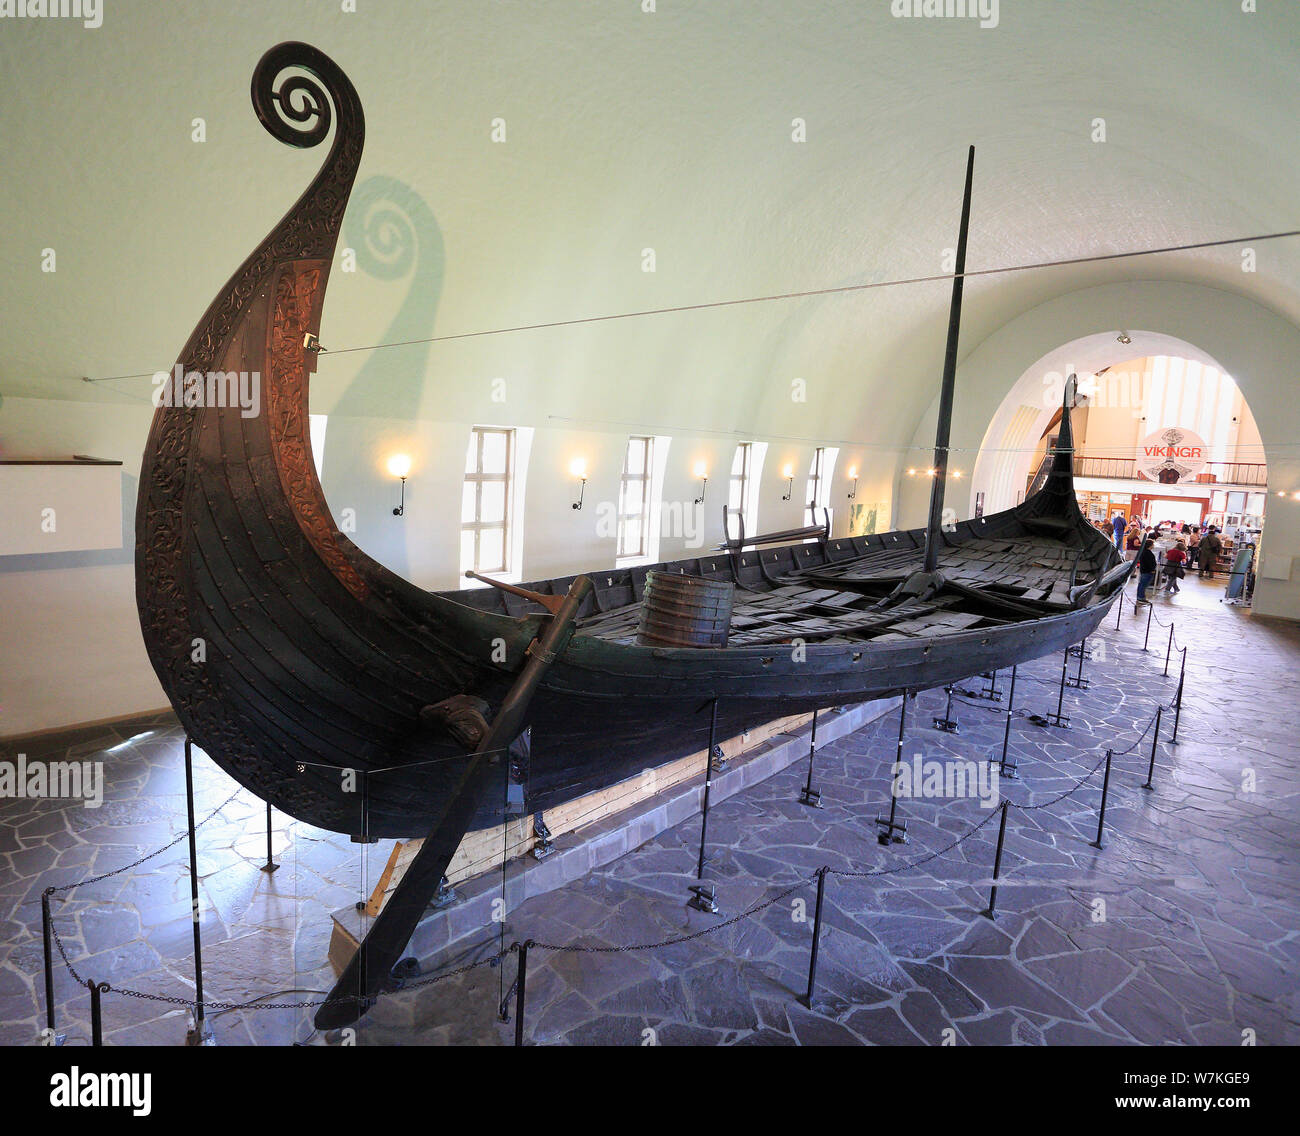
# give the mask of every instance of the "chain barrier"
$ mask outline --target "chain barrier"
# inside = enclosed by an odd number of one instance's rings
[[[188,825],[179,835],[159,848],[121,867],[80,881],[46,888],[44,894],[50,896],[102,881],[130,870],[166,852],[192,833]],[[204,1008],[219,1011],[245,1009],[296,1009],[317,1007],[349,1000],[350,995],[334,999],[324,999],[285,1003],[245,1002],[235,1003],[204,1000]],[[435,975],[403,983],[402,991],[425,987],[485,966],[498,966],[504,956],[499,954]],[[123,987],[117,987],[105,982],[98,984],[102,993],[112,992],[127,997],[188,1007],[194,1005],[194,999],[180,996],[156,994]],[[61,959],[68,973],[79,986],[87,985],[68,956],[67,949],[52,917],[49,923],[50,932]],[[195,833],[225,808],[244,790],[238,789],[193,827]]]
[[[560,945],[531,941],[530,946],[561,953],[615,954],[657,949],[697,940],[744,920],[780,902],[816,879],[816,872],[798,880],[781,892],[724,921],[706,927],[698,931],[658,942],[617,946],[596,946],[580,944]]]
[[[818,872],[797,879],[774,895],[729,918],[696,931],[656,942],[611,946],[579,944],[555,944],[530,940],[530,947],[558,953],[619,954],[655,950],[703,939],[765,911],[817,880]],[[907,863],[879,869],[822,869],[826,874],[842,878],[882,878],[917,869],[947,855],[986,827],[1003,810],[993,809],[988,816],[943,847]],[[504,951],[475,962],[402,984],[398,991],[382,991],[377,997],[427,987],[487,966],[498,967],[507,954],[517,952],[521,945],[516,942]],[[353,1000],[348,996],[291,1002],[261,1002],[256,1000],[240,1002],[204,1001],[204,1008],[219,1012],[253,1009],[280,1010],[308,1009]],[[45,889],[51,895],[115,876],[162,854],[190,835],[188,828],[169,843],[123,867],[74,883]],[[186,1007],[193,1005],[193,998],[158,994],[102,983],[99,989],[128,997]],[[1106,764],[1105,756],[1070,788],[1047,801],[1032,805],[1010,802],[1015,808],[1025,811],[1043,810],[1063,801],[1081,789]],[[86,985],[69,958],[63,941],[51,919],[50,930],[65,968],[80,987]],[[1109,752],[1111,758],[1125,756],[1137,749],[1148,735],[1158,716],[1154,712],[1137,738],[1125,750]],[[237,791],[194,826],[196,831],[232,802],[241,790]],[[953,696],[971,706],[1002,714],[1002,709]],[[1011,711],[1011,717],[1027,717],[1032,713],[1024,708]],[[1173,708],[1176,697],[1160,710]],[[1048,682],[1033,676],[1023,676],[1033,681]]]
[[[244,1002],[227,1002],[204,1000],[204,1009],[222,1012],[247,1009],[274,1010],[314,1008],[353,1001],[351,994],[339,997],[276,1003],[253,1000]],[[497,967],[505,956],[498,954],[435,975],[424,977],[418,980],[404,982],[399,991],[384,991],[379,996],[426,987],[486,966]],[[104,982],[101,986],[104,991],[138,999],[173,1004],[186,1007],[193,1005],[195,999],[156,994],[123,987],[114,987]]]
[[[45,894],[52,895],[71,890],[83,886],[96,883],[120,874],[144,863],[162,854],[188,837],[191,831],[188,825],[184,830],[168,843],[128,864],[96,876],[64,885],[52,886],[45,889]],[[204,826],[233,801],[243,790],[238,788],[223,802],[214,809],[201,821],[195,824],[193,832]]]
[[[1016,808],[1023,811],[1033,811],[1046,809],[1055,804],[1071,796],[1080,789],[1105,765],[1107,759],[1105,755],[1081,778],[1077,779],[1074,785],[1062,793],[1048,801],[1039,804],[1031,805],[1013,802]]]
[[[1151,617],[1154,623],[1161,628],[1173,631],[1172,645],[1174,650],[1181,651],[1186,651],[1187,647],[1180,644],[1176,635],[1176,620],[1172,619],[1167,624],[1155,613],[1154,606],[1148,601],[1144,601],[1145,606],[1151,607]],[[1131,599],[1125,594],[1121,593],[1120,598],[1121,611],[1123,606],[1126,601],[1136,614],[1141,605],[1135,600]]]
[[[978,702],[954,692],[953,700],[968,706],[1004,716],[1008,713],[1004,707],[986,702]],[[1011,710],[1011,717],[1016,718],[1029,717],[1034,712],[1024,707]],[[1024,676],[1025,679],[1033,679],[1033,676]]]
[[[940,857],[961,844],[983,828],[995,817],[999,815],[999,810],[995,809],[981,822],[957,838],[948,845],[913,862],[887,869],[869,870],[843,870],[827,868],[828,874],[847,878],[862,878],[887,876],[922,866]]]

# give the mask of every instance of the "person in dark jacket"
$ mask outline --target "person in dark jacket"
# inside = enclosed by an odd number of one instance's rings
[[[1211,527],[1199,546],[1199,574],[1201,578],[1207,577],[1213,580],[1218,558],[1223,548],[1222,542],[1215,527]]]
[[[1149,539],[1141,550],[1138,561],[1139,579],[1136,604],[1150,604],[1145,595],[1153,581],[1157,570],[1157,559]],[[1154,534],[1148,535],[1154,540]]]
[[[1112,524],[1114,535],[1114,542],[1117,550],[1123,551],[1124,543],[1124,537],[1127,526],[1127,522],[1122,512],[1116,511],[1112,519]]]

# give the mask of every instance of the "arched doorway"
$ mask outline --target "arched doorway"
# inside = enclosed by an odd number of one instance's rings
[[[962,516],[972,515],[982,492],[985,512],[993,511],[993,500],[1012,501],[1026,469],[1009,468],[1002,449],[1024,450],[1025,441],[1005,442],[1007,424],[1020,407],[1028,407],[1029,425],[1021,423],[1024,438],[1037,438],[1059,404],[1043,405],[1046,372],[1068,373],[1069,368],[1092,373],[1139,356],[1171,355],[1206,362],[1230,373],[1241,388],[1259,425],[1268,464],[1269,511],[1254,601],[1255,613],[1300,621],[1300,442],[1300,390],[1294,376],[1300,353],[1300,326],[1248,297],[1229,291],[1176,281],[1146,280],[1092,286],[1052,297],[1010,319],[976,343],[958,365],[952,439],[955,454],[968,475],[949,487],[948,503]],[[931,453],[938,399],[916,423],[895,480],[895,517],[902,528],[924,523],[928,499],[926,479],[905,474],[914,457]],[[1128,329],[1129,344],[1119,343],[1120,329]],[[1013,387],[1021,398],[1007,398]]]
[[[1180,353],[1131,357],[1095,372],[1080,371],[1073,418],[1080,499],[1090,517],[1110,494],[1123,513],[1156,519],[1201,520],[1211,516],[1216,525],[1244,523],[1243,518],[1260,519],[1264,512],[1267,472],[1262,439],[1250,407],[1232,377],[1214,363]],[[995,416],[1005,421],[1001,438],[995,437],[975,475],[991,509],[1015,505],[1055,442],[1064,373],[1035,368],[1014,387]],[[1036,394],[1056,409],[1027,401]]]
[[[1212,526],[1220,533],[1229,557],[1243,544],[1259,544],[1267,506],[1267,463],[1258,425],[1242,392],[1228,372],[1195,344],[1140,330],[1076,339],[1045,355],[1023,373],[995,411],[975,465],[972,490],[979,508],[988,513],[1017,504],[1031,487],[1036,471],[1045,468],[1055,445],[1065,383],[1071,373],[1079,376],[1073,414],[1076,489],[1083,514],[1104,530],[1117,514],[1146,528],[1158,525],[1184,531]]]

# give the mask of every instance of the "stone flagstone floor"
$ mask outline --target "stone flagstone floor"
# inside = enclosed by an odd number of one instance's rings
[[[1011,806],[995,922],[985,918],[997,817],[970,797],[900,801],[911,843],[879,846],[873,818],[887,809],[897,715],[817,750],[815,781],[826,807],[816,812],[796,803],[807,769],[799,764],[713,808],[706,878],[716,882],[722,917],[685,908],[699,843],[698,817],[559,891],[515,904],[509,867],[502,881],[506,918],[428,969],[430,973],[494,956],[502,944],[528,939],[558,947],[623,947],[699,932],[803,883],[757,914],[690,941],[655,949],[602,953],[534,948],[529,957],[526,1035],[533,1044],[1240,1044],[1247,1030],[1263,1045],[1300,1041],[1297,972],[1300,968],[1300,751],[1290,717],[1299,703],[1300,629],[1219,604],[1222,585],[1189,580],[1179,598],[1157,600],[1154,612],[1190,650],[1178,746],[1164,721],[1153,791],[1143,790],[1150,737],[1114,763],[1103,850],[1094,849],[1101,772],[1054,804],[1097,765],[1107,747],[1130,747],[1158,704],[1172,700],[1178,667],[1162,678],[1167,629],[1152,623],[1151,652],[1141,652],[1147,611],[1125,613],[1091,640],[1087,691],[1066,690],[1067,730],[1013,721],[1011,755],[1024,777],[1000,783]],[[326,959],[331,912],[368,894],[391,844],[367,848],[276,815],[272,835],[279,871],[265,874],[265,807],[196,753],[196,802],[199,852],[205,996],[219,1002],[318,1000],[334,981]],[[128,865],[185,831],[179,727],[167,716],[23,743],[28,759],[103,760],[109,785],[102,808],[51,800],[0,800],[0,1044],[36,1044],[43,1021],[40,892]],[[187,848],[183,840],[155,858],[54,901],[55,923],[77,972],[117,988],[103,997],[107,1044],[181,1044],[188,1015],[185,1005],[119,995],[123,988],[186,1000],[194,996]],[[514,1030],[496,1017],[516,964],[512,954],[504,963],[384,997],[356,1029],[360,1044],[510,1044]],[[945,697],[934,690],[909,703],[905,758],[982,761],[1001,750],[1005,704],[957,699],[958,735],[932,729]],[[209,1017],[218,1044],[339,1043],[312,1031],[309,1008],[219,1010]],[[870,877],[828,877],[816,1000],[804,1005],[816,869],[891,872]],[[1060,656],[1020,667],[1015,706],[1038,713],[1056,709]],[[74,1045],[88,1040],[89,998],[55,959],[59,1027]],[[943,855],[926,860],[984,821],[983,827]]]

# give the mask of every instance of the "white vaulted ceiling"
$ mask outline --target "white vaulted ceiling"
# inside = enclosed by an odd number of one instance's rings
[[[104,1],[104,26],[90,31],[68,20],[6,20],[0,30],[0,145],[7,169],[0,185],[0,395],[142,403],[149,380],[78,381],[167,368],[218,287],[310,181],[323,152],[289,150],[261,130],[248,105],[249,75],[264,49],[299,38],[327,51],[353,80],[367,113],[367,143],[357,188],[377,211],[385,195],[413,242],[395,269],[333,276],[321,339],[334,348],[938,273],[956,234],[966,145],[977,145],[970,269],[1300,228],[1298,5],[1266,2],[1252,15],[1233,0],[1002,0],[996,29],[957,19],[894,19],[888,0],[793,4],[780,0],[659,0],[652,15],[636,0],[361,1],[350,15],[338,3],[184,2],[164,5]],[[313,410],[468,421],[489,416],[491,379],[507,378],[506,416],[517,424],[619,424],[889,444],[909,440],[936,393],[949,294],[942,283],[582,325],[323,359],[314,385]],[[1242,273],[1238,247],[970,280],[961,354],[1019,314],[1070,291],[1127,280],[1178,280],[1243,294],[1300,324],[1300,237],[1256,245],[1258,272]],[[353,198],[343,243],[363,248],[366,202]],[[44,247],[57,249],[58,273],[40,273]],[[791,403],[791,379],[807,380],[808,402]],[[507,143],[489,140],[493,118],[506,119]],[[189,140],[194,117],[206,119],[207,142]],[[806,120],[807,142],[791,142],[792,119]],[[654,248],[657,272],[640,270],[645,248]],[[1105,118],[1107,141],[1091,141],[1095,118]]]

